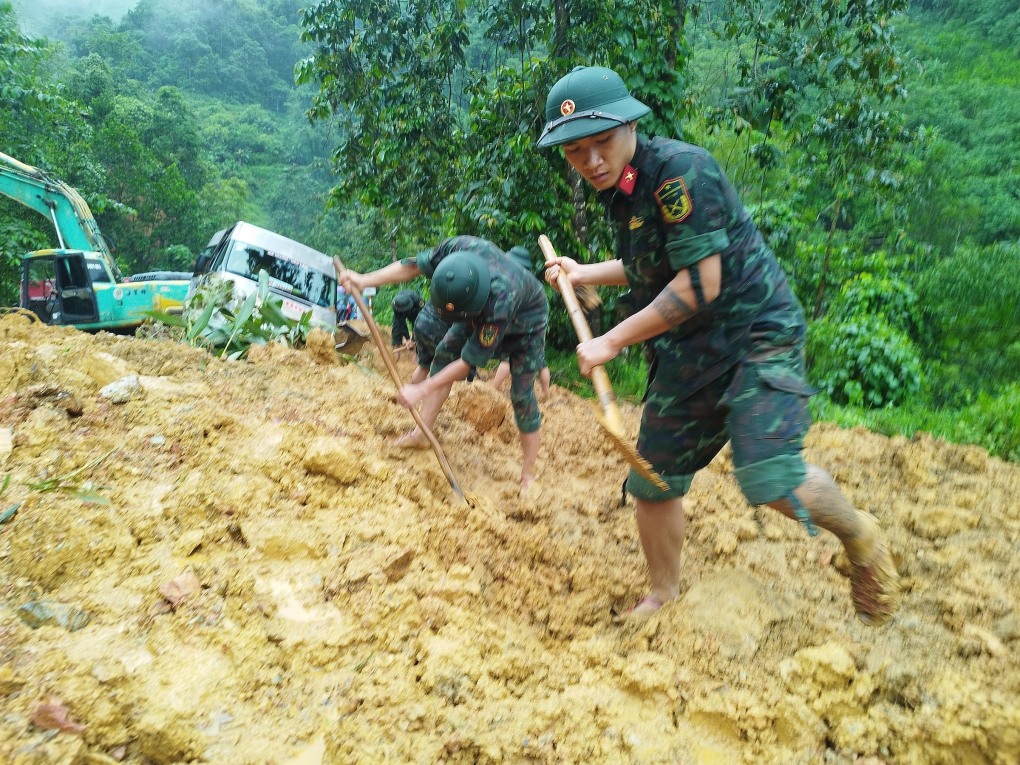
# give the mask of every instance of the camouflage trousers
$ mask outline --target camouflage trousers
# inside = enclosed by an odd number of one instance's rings
[[[636,448],[671,487],[664,492],[632,470],[627,479],[626,489],[637,498],[659,501],[686,495],[696,472],[710,463],[728,441],[732,442],[734,473],[750,504],[765,504],[787,496],[806,479],[806,466],[800,453],[811,421],[806,401],[815,392],[806,381],[802,347],[768,348],[755,352],[695,392],[679,391],[671,383],[671,369],[678,361],[660,358],[649,386]]]
[[[413,336],[415,343],[418,364],[426,369],[430,368],[435,357],[437,346],[449,330],[452,324],[442,320],[431,304],[426,304],[415,319]]]
[[[511,377],[510,396],[516,424],[521,433],[530,433],[539,430],[542,421],[534,386],[537,373],[546,366],[545,347],[546,325],[532,332],[507,336],[497,349],[494,358],[509,360]],[[459,358],[467,338],[467,325],[456,325],[443,339],[436,350],[430,373],[434,375],[446,366]]]
[[[537,398],[534,391],[536,374],[547,365],[545,351],[545,328],[535,333],[523,336],[521,341],[514,343],[514,348],[500,357],[509,360],[511,376],[510,396],[518,429],[523,433],[534,432],[540,428],[541,418]]]

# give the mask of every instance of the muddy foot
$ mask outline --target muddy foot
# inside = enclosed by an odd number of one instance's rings
[[[613,621],[617,623],[639,623],[647,620],[655,614],[664,605],[664,601],[649,595],[642,598],[628,611],[614,615]]]
[[[537,481],[533,478],[521,478],[520,485],[519,496],[523,497],[533,492],[533,490],[537,490]]]
[[[425,449],[429,448],[429,443],[422,433],[417,428],[389,442],[395,447],[407,449]]]
[[[850,580],[852,601],[861,621],[870,626],[879,626],[888,621],[898,609],[900,596],[899,578],[884,534],[874,516],[864,513],[871,528],[867,536],[869,543],[847,547],[851,562]]]

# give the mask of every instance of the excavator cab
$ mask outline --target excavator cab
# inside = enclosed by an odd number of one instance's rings
[[[23,268],[21,306],[33,312],[46,324],[70,325],[97,321],[99,317],[95,292],[84,252],[71,251],[44,251],[25,258]]]

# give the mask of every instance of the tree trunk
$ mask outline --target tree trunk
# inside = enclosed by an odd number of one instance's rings
[[[555,28],[553,36],[551,52],[551,58],[555,59],[564,57],[568,53],[567,44],[567,31],[570,25],[570,5],[568,0],[556,0],[554,7],[554,20]]]
[[[827,274],[830,265],[834,236],[840,214],[841,214],[842,198],[837,198],[828,238],[819,281],[819,285],[814,304],[811,318],[816,319],[820,318],[827,286]]]

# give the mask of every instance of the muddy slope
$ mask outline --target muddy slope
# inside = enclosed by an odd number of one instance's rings
[[[525,500],[515,496],[520,454],[507,396],[479,383],[457,385],[436,429],[460,483],[475,500],[474,508],[457,504],[432,452],[398,452],[386,443],[412,422],[392,400],[392,384],[367,348],[353,364],[342,364],[326,341],[307,351],[266,350],[246,362],[226,362],[179,344],[35,326],[22,317],[0,318],[0,480],[9,475],[0,510],[18,509],[0,525],[0,763],[602,763],[1015,763],[1020,761],[1019,466],[926,438],[908,441],[818,424],[809,436],[808,456],[835,474],[852,500],[886,522],[906,589],[901,615],[883,629],[858,624],[850,606],[845,560],[832,537],[810,538],[794,523],[744,503],[724,454],[697,478],[691,494],[681,598],[641,627],[614,625],[611,616],[643,594],[645,581],[631,505],[620,506],[624,467],[600,432],[589,403],[555,387],[545,402],[539,485]]]

